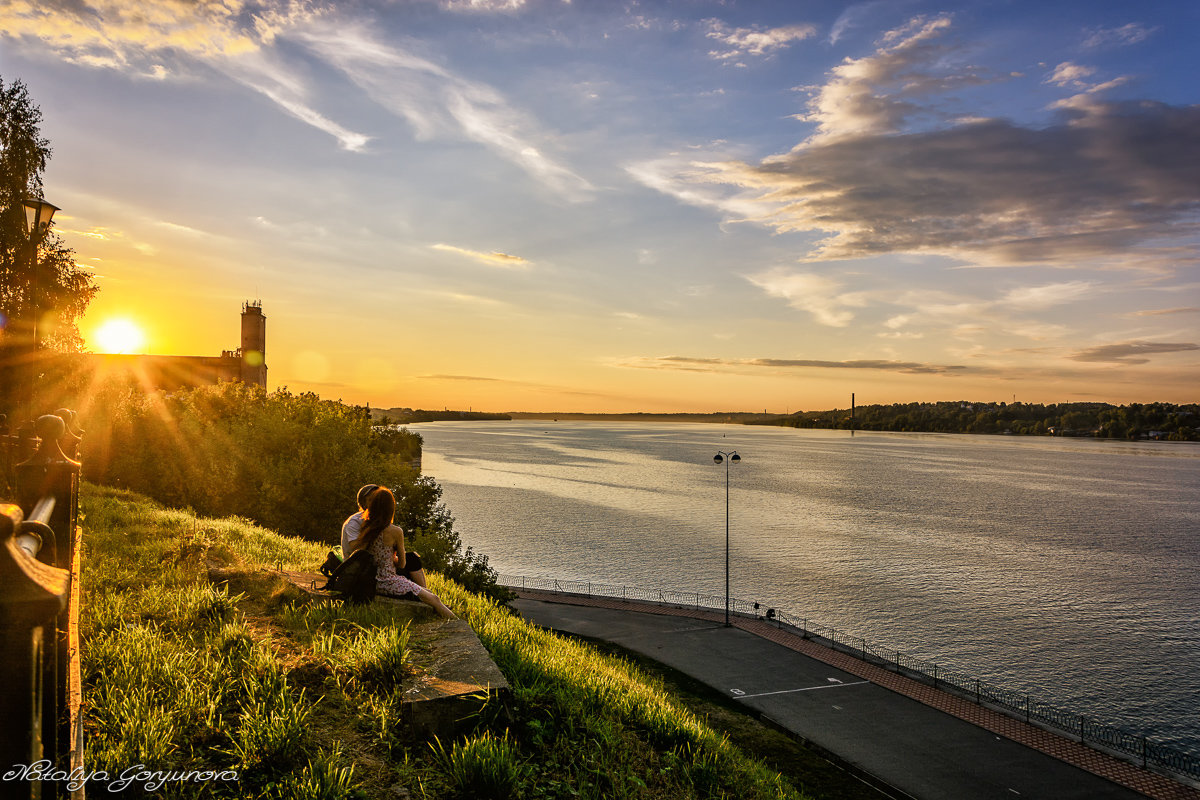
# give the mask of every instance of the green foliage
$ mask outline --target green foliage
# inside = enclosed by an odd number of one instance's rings
[[[1123,407],[1102,403],[1068,403],[1047,405],[1023,403],[979,403],[956,401],[948,402],[858,406],[852,423],[849,409],[814,412],[798,412],[790,416],[747,423],[803,428],[848,429],[852,426],[860,430],[928,432],[1092,436],[1107,438],[1137,439],[1151,437],[1182,441],[1200,441],[1200,404],[1176,405],[1168,403],[1132,404]]]
[[[489,732],[485,732],[458,742],[447,748],[438,740],[430,744],[447,773],[453,787],[461,796],[469,798],[488,798],[496,800],[507,800],[517,796],[525,769],[521,761],[519,750],[508,738],[507,733],[501,737],[494,736]]]
[[[329,666],[335,676],[344,679],[348,691],[366,685],[385,692],[394,689],[409,672],[409,620],[403,618],[405,612],[390,605],[376,603],[354,606],[332,603],[290,605],[281,613],[280,622],[290,630]]]
[[[330,544],[338,542],[341,525],[354,509],[354,497],[361,486],[371,482],[392,488],[398,500],[397,521],[409,534],[409,548],[420,552],[428,570],[441,572],[471,588],[504,600],[508,596],[484,557],[463,546],[441,497],[441,488],[430,478],[419,475],[412,462],[420,457],[421,436],[404,430],[375,428],[366,409],[324,400],[311,393],[293,394],[284,389],[270,393],[241,383],[227,383],[164,395],[114,383],[98,391],[89,410],[82,454],[90,480],[139,491],[171,506],[194,508],[198,514],[217,516],[238,515],[280,532]]]
[[[78,350],[82,344],[76,324],[98,289],[92,276],[77,266],[74,253],[52,232],[42,237],[38,244],[36,277],[34,273],[30,234],[26,230],[24,200],[42,198],[42,174],[51,155],[49,143],[40,133],[42,113],[29,96],[26,86],[18,80],[6,85],[0,78],[0,327],[26,335],[32,334],[34,316],[38,317],[38,332],[42,345],[61,350]]]
[[[205,582],[199,560],[193,557],[197,539],[236,550],[244,541],[257,543],[251,550],[264,558],[256,564],[298,561],[306,569],[323,555],[325,548],[272,534],[239,521],[198,519],[189,513],[168,510],[132,493],[86,485],[80,502],[87,519],[84,538],[86,571],[81,625],[83,690],[88,706],[85,758],[90,770],[115,776],[140,763],[150,770],[234,770],[238,781],[166,784],[162,792],[167,797],[268,798],[273,800],[352,797],[353,767],[336,747],[331,750],[317,745],[312,723],[319,701],[295,686],[271,639],[246,621],[241,608],[246,598]],[[91,791],[103,793],[103,784],[88,784]]]
[[[201,514],[221,516],[238,514],[274,530],[319,541],[336,542],[342,521],[352,512],[355,493],[365,482],[405,484],[414,478],[413,470],[393,455],[380,450],[365,410],[305,394],[294,395],[284,389],[268,394],[259,388],[235,382],[173,394],[131,392],[117,396],[108,408],[95,408],[89,415],[83,455],[92,480],[137,490],[172,506],[193,508]]]

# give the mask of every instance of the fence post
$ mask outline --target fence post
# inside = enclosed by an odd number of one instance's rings
[[[46,498],[53,498],[54,504],[50,517],[39,521],[47,523],[56,534],[58,546],[54,567],[68,567],[74,543],[73,539],[76,526],[76,503],[80,462],[68,458],[59,447],[58,439],[67,433],[66,424],[61,418],[53,415],[44,415],[35,422],[35,430],[41,441],[37,451],[27,460],[15,467],[18,503],[27,519],[33,517],[35,507]]]
[[[60,709],[55,704],[57,687],[43,684],[43,671],[50,654],[45,649],[46,640],[55,639],[56,619],[66,606],[70,577],[68,572],[42,563],[18,546],[15,535],[23,517],[20,507],[2,503],[0,512],[0,639],[6,643],[5,657],[0,660],[0,714],[12,732],[0,738],[0,763],[5,766],[21,764],[30,765],[43,758],[57,759],[58,749],[52,746]],[[39,796],[38,786],[30,786],[30,797]]]

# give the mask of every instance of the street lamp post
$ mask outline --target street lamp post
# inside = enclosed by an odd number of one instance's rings
[[[38,282],[38,247],[50,224],[54,214],[60,208],[41,199],[29,199],[24,202],[26,227],[30,237],[31,259],[31,288],[29,300],[33,315],[32,337],[35,350],[38,343],[38,326],[41,309],[37,302]]]
[[[725,464],[725,567],[725,626],[730,627],[730,594],[729,590],[730,580],[730,536],[729,513],[729,467],[731,463],[738,463],[741,459],[736,451],[719,451],[714,457],[714,464]]]
[[[39,328],[41,309],[38,299],[38,269],[39,265],[38,248],[48,229],[55,212],[61,209],[42,199],[31,198],[24,201],[26,229],[29,234],[30,244],[30,291],[28,299],[28,307],[32,315],[31,350],[28,366],[28,378],[27,413],[31,420],[33,416],[34,388],[39,344]]]

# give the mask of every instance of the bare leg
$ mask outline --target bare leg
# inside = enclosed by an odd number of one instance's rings
[[[417,595],[420,600],[435,609],[440,616],[449,619],[455,619],[456,617],[452,611],[440,601],[438,597],[427,589],[422,588],[418,591]]]
[[[426,577],[423,569],[419,569],[411,572],[404,573],[409,579],[423,588],[428,588]]]

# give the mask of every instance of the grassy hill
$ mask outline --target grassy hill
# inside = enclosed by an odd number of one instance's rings
[[[306,798],[801,798],[800,781],[822,789],[820,796],[858,797],[862,787],[756,723],[690,694],[681,694],[628,659],[528,625],[505,608],[432,575],[431,587],[473,627],[512,686],[511,702],[485,706],[458,741],[412,741],[397,723],[405,686],[419,677],[423,628],[381,603],[355,609],[305,601],[269,574],[276,567],[314,571],[326,552],[323,546],[277,534],[235,518],[208,519],[166,508],[131,492],[87,486],[81,502],[85,530],[83,646],[87,769],[116,781],[131,768],[210,772],[205,781],[169,779],[160,791],[171,797]],[[739,739],[786,766],[773,769],[744,755]],[[241,578],[218,588],[206,578],[214,564]]]

